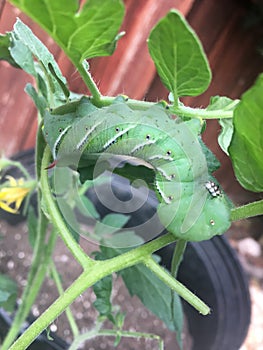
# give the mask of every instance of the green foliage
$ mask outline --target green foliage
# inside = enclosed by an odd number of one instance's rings
[[[14,309],[17,297],[17,285],[14,280],[9,277],[6,275],[0,274],[0,307],[1,307],[8,311],[12,312]]]
[[[45,30],[59,45],[73,62],[81,63],[84,59],[100,56],[106,56],[112,54],[115,48],[116,43],[119,38],[117,34],[123,18],[124,12],[124,8],[123,3],[119,0],[104,0],[99,2],[96,0],[87,0],[80,10],[78,1],[74,0],[59,0],[53,1],[31,0],[11,0],[12,3],[42,26]]]
[[[229,205],[223,193],[209,197],[204,181],[196,182],[196,178],[204,180],[201,174],[209,172],[208,178],[212,180],[210,174],[219,167],[219,162],[199,138],[204,119],[218,118],[222,129],[219,139],[220,146],[226,154],[230,153],[236,175],[241,184],[247,189],[259,192],[263,190],[262,174],[263,128],[262,118],[263,110],[262,94],[263,88],[263,74],[254,86],[243,95],[240,102],[224,97],[212,97],[207,109],[196,109],[185,106],[177,99],[182,96],[195,96],[205,91],[211,80],[210,68],[199,39],[179,12],[172,10],[162,19],[151,32],[148,43],[150,53],[162,82],[170,92],[170,105],[163,103],[161,109],[149,102],[130,100],[124,97],[105,97],[101,95],[88,70],[87,58],[112,54],[119,38],[118,31],[124,15],[124,4],[118,0],[87,0],[80,9],[78,0],[10,0],[14,4],[42,26],[66,53],[82,76],[91,93],[91,97],[79,95],[69,91],[66,81],[52,55],[25,24],[18,19],[12,32],[0,37],[0,59],[5,60],[15,67],[22,69],[35,78],[37,87],[27,84],[26,90],[33,100],[44,122],[40,119],[37,141],[36,174],[40,185],[41,203],[38,203],[42,217],[50,220],[55,225],[50,238],[57,229],[65,243],[84,271],[61,298],[46,311],[39,322],[31,326],[17,342],[13,349],[21,349],[21,344],[28,346],[38,334],[87,288],[93,286],[97,298],[94,304],[100,315],[109,319],[117,330],[115,345],[119,344],[124,318],[123,314],[115,311],[111,303],[112,273],[118,272],[123,279],[131,295],[136,295],[148,309],[164,321],[169,329],[178,333],[179,344],[183,321],[182,305],[179,296],[172,291],[174,279],[156,264],[154,273],[146,267],[150,257],[156,250],[174,241],[169,234],[147,243],[131,231],[123,229],[130,217],[117,213],[109,214],[101,220],[93,204],[85,195],[87,188],[92,185],[94,168],[98,154],[81,159],[78,176],[75,168],[65,173],[58,165],[48,179],[48,168],[50,160],[49,145],[55,160],[62,131],[72,130],[76,131],[65,150],[70,150],[83,142],[88,131],[86,122],[90,117],[92,128],[98,121],[111,123],[111,129],[95,140],[103,146],[112,140],[116,141],[115,135],[121,130],[116,122],[137,123],[136,136],[143,145],[153,127],[157,130],[159,142],[163,141],[161,132],[169,133],[172,141],[159,149],[167,154],[161,159],[163,163],[158,163],[159,148],[155,155],[158,165],[166,176],[170,166],[183,168],[180,175],[185,188],[181,199],[183,220],[188,209],[191,195],[201,193],[208,199],[196,221],[198,234],[208,229],[199,218],[210,224],[216,234],[221,233],[229,226]],[[31,283],[26,287],[20,312],[14,323],[16,328],[2,347],[7,350],[18,333],[35,296],[34,286],[40,286],[52,252],[52,243],[45,250],[41,244],[34,253],[30,278]],[[89,218],[97,219],[93,230],[101,243],[105,242],[109,246],[102,246],[97,258],[104,261],[94,261],[84,253],[78,244],[79,225],[75,210]],[[131,162],[113,170],[132,181],[142,177],[152,189],[156,190],[155,169]],[[5,276],[0,276],[0,305],[12,312],[16,297],[16,284]],[[46,227],[42,228],[31,207],[28,214],[29,238],[31,245],[35,247],[36,242],[46,242]],[[180,294],[201,312],[203,303],[193,295],[186,297],[186,289]],[[245,207],[241,217],[262,214],[263,209],[260,202],[256,210],[250,205],[250,215]],[[122,135],[117,143],[125,148],[132,139]],[[169,163],[169,149],[175,152],[178,158]],[[53,184],[54,174],[59,178],[53,193],[49,186]],[[169,181],[159,181],[158,185],[168,186],[163,193],[169,190]],[[117,246],[131,246],[142,245],[134,249],[118,249]],[[194,177],[190,177],[194,162],[198,163]],[[164,217],[177,209],[176,205],[164,213]],[[179,195],[173,184],[173,199]],[[177,120],[170,119],[172,114],[179,115]],[[189,132],[195,136],[187,143]],[[178,222],[172,222],[173,229],[178,227]],[[188,130],[181,133],[182,124]],[[183,142],[174,145],[178,137]],[[193,210],[200,206],[199,200]],[[147,120],[147,127],[142,124]],[[215,213],[218,220],[213,220]],[[40,236],[36,239],[37,231]]]
[[[19,66],[16,62],[12,57],[9,49],[11,45],[10,34],[5,34],[7,35],[0,35],[0,60],[4,60],[8,62],[13,66],[16,68],[19,68]]]
[[[93,304],[101,316],[105,316],[111,320],[112,321],[113,321],[112,310],[111,295],[112,289],[112,276],[106,276],[95,284],[93,287],[93,290],[96,296],[96,300]]]
[[[230,155],[233,165],[236,177],[243,187],[251,191],[258,192],[263,192],[263,162],[262,158],[263,150],[263,101],[262,97],[263,87],[263,74],[261,74],[254,85],[242,95],[241,100],[234,112],[234,117],[233,121],[234,127],[234,131],[229,150]]]
[[[163,321],[170,330],[177,332],[179,342],[183,323],[183,313],[180,299],[177,294],[171,292],[170,288],[165,285],[161,280],[146,267],[141,264],[120,271],[120,274],[131,296],[136,295],[149,310]],[[100,259],[108,259],[116,256],[126,251],[124,248],[123,250],[109,247],[101,246]]]
[[[180,335],[182,324],[182,312],[179,296],[174,293],[174,309],[171,308],[172,302],[172,294],[170,289],[154,274],[143,265],[137,265],[135,266],[124,270],[120,273],[131,295],[132,296],[136,295],[148,309],[162,320],[170,330],[178,332]]]
[[[218,138],[218,142],[222,150],[228,155],[229,155],[228,150],[232,137],[233,133],[233,125],[232,118],[225,119],[221,118],[219,118],[219,123],[221,127],[221,132]],[[215,97],[211,97],[210,102],[207,108],[208,111],[220,111],[218,117],[220,117],[220,112],[225,111],[234,111],[239,102],[239,100],[233,100],[229,98],[221,96],[213,96]]]
[[[211,80],[211,74],[208,62],[202,48],[200,41],[187,22],[179,12],[173,10],[162,19],[151,32],[148,43],[150,53],[163,83],[173,94],[175,98],[182,96],[195,96],[200,94],[206,90]]]
[[[97,222],[96,226],[95,227],[95,231],[98,235],[102,235],[106,234],[110,235],[113,233],[117,232],[121,228],[128,222],[129,218],[130,217],[122,214],[118,214],[112,213],[114,214],[109,214],[104,217],[101,222]]]

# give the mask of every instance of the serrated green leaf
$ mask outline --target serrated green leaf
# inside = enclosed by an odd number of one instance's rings
[[[242,95],[241,100],[234,112],[234,131],[231,143],[229,147],[229,151],[236,177],[242,186],[247,189],[254,192],[263,192],[263,162],[262,158],[263,152],[263,83],[263,74],[261,74],[254,85]]]
[[[79,2],[75,0],[44,0],[46,1],[38,0],[11,0],[12,3],[41,25],[66,53],[70,57],[72,61],[80,63],[85,59],[100,56],[104,56],[112,54],[115,48],[116,42],[119,38],[118,33],[124,14],[124,7],[122,1],[118,0],[102,0],[99,2],[96,0],[87,0],[80,10],[79,6]]]
[[[144,265],[140,264],[121,271],[119,273],[123,279],[125,284],[131,295],[131,296],[136,295],[148,309],[163,321],[170,330],[177,332],[179,341],[180,343],[180,336],[183,324],[183,312],[180,298],[176,293],[172,293],[170,288],[165,284],[153,273]],[[123,249],[113,248],[104,246],[100,246],[101,251],[96,255],[100,260],[109,259],[126,252],[130,249]],[[172,298],[174,299],[172,304]]]
[[[6,310],[10,312],[12,312],[14,309],[17,296],[17,286],[16,282],[6,275],[4,275],[0,274],[0,307],[2,307]]]
[[[154,274],[146,267],[143,265],[138,265],[121,271],[120,273],[131,296],[136,295],[148,309],[163,321],[170,330],[178,332],[180,335],[182,328],[183,318],[183,314],[180,299],[177,294],[173,293],[174,301],[173,303],[174,309],[171,308],[172,302],[172,293],[169,287],[168,287]]]
[[[150,54],[155,64],[158,73],[163,83],[173,94],[175,98],[182,96],[195,96],[204,92],[207,88],[211,79],[211,75],[210,68],[201,44],[197,36],[183,17],[179,12],[172,10],[160,21],[152,31],[149,37],[148,45]]]
[[[96,296],[96,300],[93,304],[101,316],[107,316],[111,315],[112,311],[111,297],[112,289],[112,276],[110,275],[111,276],[107,276],[99,281],[94,285],[93,286],[93,290]]]

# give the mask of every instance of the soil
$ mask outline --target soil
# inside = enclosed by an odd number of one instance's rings
[[[28,243],[27,236],[27,229],[26,224],[20,224],[14,227],[8,225],[4,222],[0,222],[0,231],[3,238],[0,242],[0,273],[6,273],[17,281],[21,295],[21,293],[26,283],[27,272],[31,263],[32,251]],[[114,283],[113,298],[114,304],[120,305],[122,311],[126,313],[126,317],[124,329],[132,331],[141,331],[157,334],[165,340],[165,349],[170,350],[179,350],[176,341],[176,337],[174,333],[169,331],[162,322],[145,308],[137,297],[130,297],[128,292],[120,278],[116,278]],[[86,332],[94,326],[94,321],[98,315],[92,304],[95,299],[94,293],[90,289],[84,293],[72,304],[71,309],[75,317],[81,333]],[[74,279],[81,273],[81,269],[78,264],[71,256],[67,249],[61,240],[58,240],[53,257],[58,270],[62,277],[64,288],[67,288]],[[46,278],[44,285],[38,298],[32,309],[35,318],[42,313],[58,296],[54,281],[50,278]],[[157,350],[158,346],[157,341],[153,340],[138,340],[127,338],[121,340],[118,349],[123,349],[130,350],[134,349]],[[71,344],[72,336],[65,312],[51,326],[51,330],[54,331],[67,342]],[[107,349],[116,349],[113,338],[100,337],[90,341],[82,347],[85,349],[92,350]],[[87,241],[83,240],[81,243],[88,253],[99,249],[95,245],[91,246]],[[186,350],[190,349],[191,338],[188,333],[183,335]],[[104,324],[108,329],[111,324]]]

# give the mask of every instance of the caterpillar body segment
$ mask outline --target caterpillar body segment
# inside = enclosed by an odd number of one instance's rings
[[[131,110],[127,105],[120,103],[93,111],[80,118],[77,114],[51,115],[47,113],[44,123],[44,134],[58,165],[65,165],[72,166],[75,161],[75,167],[79,169],[88,164],[90,157],[95,155],[105,157],[112,155],[132,157],[148,164],[155,171],[154,187],[159,203],[157,210],[161,223],[178,238],[191,241],[199,241],[209,239],[215,235],[224,233],[230,227],[230,210],[228,202],[225,196],[214,183],[209,173],[206,159],[200,143],[201,122],[197,119],[191,120],[186,122],[179,119],[171,119],[167,111],[160,106],[155,106],[145,111]]]

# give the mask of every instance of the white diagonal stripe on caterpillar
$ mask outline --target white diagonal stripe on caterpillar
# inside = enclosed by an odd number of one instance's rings
[[[138,151],[144,147],[148,145],[154,144],[157,141],[155,140],[148,140],[135,146],[130,152],[132,154],[133,154]]]
[[[169,160],[167,161],[171,161],[175,160],[170,156],[166,155],[160,155],[158,154],[156,155],[151,156],[147,159],[149,160],[153,160],[157,159],[156,160],[160,159]]]
[[[72,126],[70,125],[68,126],[61,132],[56,140],[52,149],[53,160],[54,159],[56,159],[56,155],[57,147],[58,147],[60,143],[62,138]]]
[[[81,150],[81,149],[87,142],[87,140],[88,138],[97,127],[102,124],[102,121],[99,122],[91,127],[92,128],[88,129],[84,136],[79,142],[76,147],[77,150]]]
[[[158,181],[155,181],[155,185],[158,192],[159,193],[166,204],[170,204],[171,202],[171,197],[170,199],[168,195],[168,198],[161,189],[159,185]]]
[[[120,131],[109,140],[103,145],[102,149],[105,150],[112,144],[120,137],[125,134],[130,130],[135,128],[136,126],[137,128],[137,124],[133,124],[135,125],[132,125],[123,130]]]
[[[156,167],[156,169],[163,177],[169,181],[172,181],[170,180],[174,179],[174,174],[170,175],[167,174],[162,168],[158,167]]]

